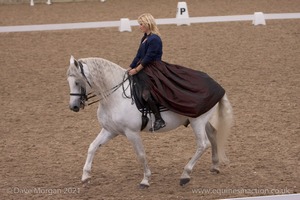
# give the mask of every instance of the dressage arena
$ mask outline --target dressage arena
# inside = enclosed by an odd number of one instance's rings
[[[191,128],[180,127],[175,131],[164,133],[141,133],[145,147],[152,175],[149,189],[139,190],[138,185],[142,178],[143,172],[131,145],[125,137],[119,136],[101,148],[97,153],[93,163],[91,184],[82,188],[81,176],[89,145],[94,139],[100,130],[96,117],[96,104],[87,107],[77,114],[68,109],[69,88],[66,78],[70,55],[76,58],[93,57],[103,57],[127,69],[135,54],[142,34],[135,25],[130,32],[119,32],[118,28],[108,28],[8,33],[0,33],[0,83],[1,87],[0,156],[0,169],[1,173],[0,190],[0,199],[213,199],[291,194],[299,193],[299,170],[300,152],[299,128],[300,114],[299,110],[300,62],[300,20],[296,19],[266,20],[266,26],[253,26],[251,21],[215,23],[200,23],[187,26],[163,25],[159,26],[164,44],[164,53],[163,60],[206,72],[225,88],[234,110],[235,122],[228,140],[227,154],[231,162],[225,166],[221,166],[221,174],[210,174],[211,152],[207,151],[195,166],[189,184],[184,188],[178,184],[183,168],[194,153],[196,145]],[[109,0],[103,4],[97,1],[73,3],[34,4],[0,5],[0,26],[49,24],[81,22],[114,21],[124,17],[134,20],[142,13],[149,12],[157,18],[172,18],[176,16],[177,0],[151,1],[127,0]],[[190,17],[240,15],[251,14],[255,12],[274,13],[300,13],[300,0],[254,0],[250,1],[238,0],[210,0],[204,1],[186,0]]]

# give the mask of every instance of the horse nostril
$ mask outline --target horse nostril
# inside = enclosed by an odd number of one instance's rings
[[[77,112],[81,109],[77,106],[73,106],[72,108],[71,106],[71,110],[75,112]]]

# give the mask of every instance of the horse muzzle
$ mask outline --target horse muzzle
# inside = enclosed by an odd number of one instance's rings
[[[71,103],[70,104],[69,106],[70,110],[71,110],[75,112],[79,112],[81,110],[79,109],[84,109],[85,105],[85,101],[80,99],[80,100],[74,103],[75,102]]]
[[[70,105],[69,107],[70,109],[71,110],[75,112],[79,112],[80,111],[80,107],[75,105],[73,106]]]
[[[88,99],[87,95],[85,93],[85,89],[82,88],[81,91],[83,92],[79,93],[70,93],[71,99],[70,97],[70,102],[69,107],[72,111],[77,112],[81,111],[80,110],[80,108],[84,109],[86,100]]]

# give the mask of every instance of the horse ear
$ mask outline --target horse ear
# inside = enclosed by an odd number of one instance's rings
[[[74,64],[74,60],[75,60],[73,56],[71,54],[70,60],[70,64]]]
[[[75,58],[71,55],[70,61],[70,65],[74,64],[78,69],[78,63],[76,59],[75,61]]]

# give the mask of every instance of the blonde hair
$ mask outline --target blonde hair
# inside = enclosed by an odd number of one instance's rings
[[[138,23],[148,27],[151,33],[156,34],[160,36],[160,33],[155,21],[154,17],[149,13],[145,13],[141,15],[138,18]]]

